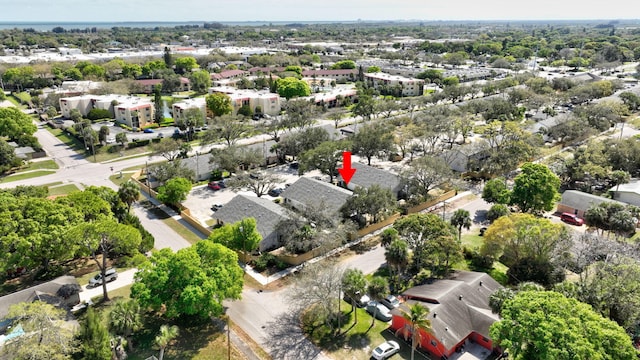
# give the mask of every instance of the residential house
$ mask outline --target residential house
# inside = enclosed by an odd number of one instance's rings
[[[408,289],[401,296],[406,300],[399,308],[392,310],[392,323],[390,327],[398,336],[410,336],[409,331],[410,325],[404,317],[402,312],[408,312],[410,306],[417,303],[429,309],[428,319],[431,324],[431,331],[421,331],[419,347],[427,351],[436,358],[450,358],[455,352],[468,351],[474,347],[479,351],[475,358],[485,359],[494,349],[493,343],[489,336],[489,328],[494,322],[499,321],[499,316],[491,311],[489,304],[490,294],[503,287],[486,273],[458,271],[448,278],[435,280],[433,282]]]
[[[275,116],[279,114],[281,110],[281,101],[279,95],[267,91],[241,90],[230,87],[213,87],[209,89],[209,94],[218,92],[227,94],[231,99],[233,110],[233,114],[235,115],[241,107],[246,105],[250,107],[253,112],[257,112],[256,109],[259,108],[262,114],[265,114]]]
[[[162,86],[163,80],[164,79],[144,79],[140,80],[136,80],[136,83],[140,85],[142,88],[142,92],[146,94],[150,94],[153,93],[154,88],[157,84],[158,85]]]
[[[446,151],[439,155],[449,166],[454,171],[459,173],[476,172],[482,169],[481,163],[489,157],[489,150],[482,144],[474,144],[476,143],[459,146],[455,146],[451,149]]]
[[[398,87],[398,92],[403,96],[423,96],[424,80],[413,78],[409,78],[397,75],[392,75],[380,72],[376,73],[365,73],[364,75],[367,82],[377,90],[385,90],[383,89],[391,90]]]
[[[250,75],[249,71],[234,69],[236,70],[226,70],[219,73],[212,73],[210,74],[213,86],[226,86],[229,84],[229,80],[233,80],[238,81],[242,78]],[[236,82],[231,82],[234,84]]]
[[[569,213],[574,214],[581,218],[584,218],[584,214],[590,207],[599,205],[604,202],[624,204],[622,202],[587,193],[575,190],[568,190],[562,193],[561,200],[557,206],[557,213]]]
[[[402,188],[401,178],[397,175],[385,170],[380,169],[364,164],[359,163],[352,163],[352,167],[356,169],[355,173],[347,186],[348,190],[353,190],[357,187],[361,187],[368,188],[374,185],[378,185],[383,188],[389,189],[397,197]]]
[[[636,179],[626,184],[621,184],[618,186],[611,188],[609,191],[613,199],[628,204],[636,206],[640,206],[640,180]]]
[[[264,75],[264,76],[268,76],[273,73],[279,73],[285,71],[285,67],[253,67],[248,70],[251,75],[257,76]]]
[[[277,223],[290,218],[286,209],[269,200],[261,198],[239,194],[235,196],[232,200],[214,213],[212,217],[215,219],[218,225],[237,222],[245,218],[255,218],[258,231],[262,237],[259,247],[259,251],[267,251],[272,250],[280,246],[280,237],[276,230]]]
[[[77,287],[80,291],[80,287],[75,277],[71,276],[62,276],[53,280],[0,297],[0,345],[6,340],[11,337],[11,334],[4,334],[12,323],[12,319],[7,319],[9,308],[13,305],[25,302],[41,301],[46,302],[60,308],[70,309],[81,301],[78,292],[65,298],[59,294],[59,290],[64,286]]]
[[[206,99],[203,97],[198,97],[200,98],[187,99],[177,102],[172,105],[172,115],[174,120],[177,121],[181,119],[184,115],[185,111],[191,108],[195,108],[199,109],[202,113],[204,121],[206,119],[206,115],[207,111],[206,104]]]
[[[299,179],[284,190],[281,195],[284,200],[284,204],[288,205],[300,211],[311,210],[311,211],[320,210],[326,211],[330,214],[337,214],[348,198],[352,197],[352,192],[329,183],[307,177],[300,177]]]

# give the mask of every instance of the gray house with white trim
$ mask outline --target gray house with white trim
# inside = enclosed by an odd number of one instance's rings
[[[307,209],[325,209],[330,213],[337,213],[347,200],[352,195],[351,191],[345,189],[326,182],[307,177],[300,177],[299,179],[284,190],[280,196],[284,199],[284,203],[300,211]]]
[[[584,214],[590,207],[599,205],[604,202],[608,202],[624,204],[618,201],[587,193],[576,190],[567,190],[562,195],[560,203],[557,206],[557,213],[568,213],[577,215],[579,217],[584,218]]]
[[[259,247],[259,251],[267,251],[279,247],[280,237],[276,231],[276,227],[279,222],[290,218],[286,209],[270,200],[240,194],[235,196],[232,200],[214,213],[212,217],[216,220],[218,225],[237,222],[245,218],[254,218],[256,221],[256,227],[262,238]]]

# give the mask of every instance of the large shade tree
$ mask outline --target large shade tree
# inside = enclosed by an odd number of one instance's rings
[[[514,298],[505,302],[501,314],[502,320],[491,325],[490,334],[495,343],[509,352],[510,358],[517,360],[601,359],[623,360],[636,358],[637,354],[629,337],[620,326],[596,313],[590,306],[556,292],[544,291],[524,291],[518,293]]]
[[[521,168],[521,172],[514,180],[514,185],[510,197],[511,204],[516,205],[524,212],[548,211],[552,210],[556,203],[561,198],[558,192],[560,185],[560,180],[546,165],[531,163],[526,163]]]
[[[527,281],[534,281],[545,285],[549,285],[563,278],[561,267],[571,247],[572,242],[566,227],[562,224],[554,223],[547,219],[536,217],[530,214],[513,214],[497,219],[484,233],[484,243],[480,250],[482,255],[492,259],[497,259],[510,268],[510,280],[514,282]]]
[[[142,240],[140,232],[132,226],[121,224],[112,219],[103,219],[98,221],[81,223],[70,229],[66,235],[68,239],[74,243],[79,244],[81,254],[89,255],[94,260],[100,271],[102,278],[106,280],[106,272],[108,268],[108,259],[121,255],[134,255],[138,253],[138,249]],[[109,301],[106,282],[102,282],[104,300]]]
[[[447,273],[451,268],[452,264],[462,259],[462,250],[460,245],[456,239],[456,233],[454,228],[440,217],[434,214],[412,214],[396,221],[394,227],[398,232],[401,238],[406,240],[413,252],[412,263],[415,270],[418,271],[425,267],[437,274]]]
[[[216,244],[210,241],[201,241],[190,247],[182,249],[175,253],[170,249],[166,248],[156,252],[151,256],[150,260],[141,266],[135,277],[136,281],[133,285],[131,291],[131,297],[137,299],[142,307],[149,307],[157,311],[163,309],[163,315],[168,318],[176,318],[182,316],[194,316],[202,318],[207,318],[211,316],[220,316],[224,310],[222,302],[227,299],[235,300],[240,298],[243,282],[243,272],[239,265],[236,253],[220,244]]]

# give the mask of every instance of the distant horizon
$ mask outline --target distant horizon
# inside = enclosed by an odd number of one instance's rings
[[[173,27],[183,25],[203,25],[207,23],[219,23],[228,26],[266,26],[270,25],[277,26],[292,24],[312,25],[317,24],[350,24],[365,23],[372,24],[381,23],[401,24],[422,23],[426,24],[449,23],[516,23],[526,23],[530,24],[539,23],[543,24],[572,23],[608,23],[615,22],[625,24],[640,23],[640,19],[550,19],[546,20],[540,19],[505,19],[449,20],[393,19],[385,20],[364,20],[360,19],[352,20],[279,20],[275,21],[261,20],[233,21],[200,20],[168,21],[159,20],[131,21],[47,21],[21,20],[6,21],[0,20],[0,30],[17,28],[22,29],[33,28],[39,31],[49,31],[56,27],[61,27],[67,29],[83,29],[89,27],[94,27],[106,29],[117,26],[144,28],[151,28],[161,26]]]
[[[485,22],[508,21],[581,21],[636,20],[639,16],[632,5],[626,0],[609,0],[604,4],[594,4],[578,0],[539,0],[534,3],[515,3],[502,0],[487,0],[480,2],[473,0],[450,0],[445,2],[433,0],[404,0],[396,2],[385,0],[325,0],[321,2],[301,2],[297,0],[245,0],[241,3],[224,0],[182,0],[179,4],[172,0],[111,0],[107,3],[81,0],[31,0],[23,2],[6,1],[0,14],[1,23],[82,23],[97,22],[101,23],[124,22],[155,22],[188,23],[201,22],[243,23],[257,22],[264,23],[315,22],[356,22],[359,18],[366,22],[387,22],[480,21]],[[82,15],[82,21],[78,21],[77,13]]]

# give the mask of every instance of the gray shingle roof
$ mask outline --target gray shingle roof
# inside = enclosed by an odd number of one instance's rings
[[[375,168],[374,167],[359,163],[353,163],[352,166],[356,171],[350,182],[356,186],[360,186],[366,188],[368,188],[376,184],[383,188],[391,189],[395,194],[400,188],[401,180],[399,176],[387,171]]]
[[[624,192],[640,194],[640,181],[638,180],[633,180],[628,183],[617,186],[612,187],[609,191],[618,192]]]
[[[31,302],[37,299],[49,302],[56,299],[55,295],[61,286],[68,284],[78,284],[77,280],[72,276],[61,276],[51,281],[44,283],[1,297],[0,298],[0,320],[5,318],[8,313],[9,307],[12,305],[23,302]],[[46,296],[47,295],[54,295],[54,297]]]
[[[624,204],[618,201],[579,191],[575,190],[566,190],[562,195],[561,200],[561,204],[576,209],[584,211],[588,210],[591,206],[601,204],[599,203],[608,202]]]
[[[225,223],[234,223],[246,218],[253,217],[256,221],[256,226],[258,231],[264,239],[273,233],[277,224],[282,220],[289,218],[286,209],[269,200],[240,194],[235,196],[230,202],[214,213],[213,218],[218,219]]]
[[[491,311],[489,305],[489,295],[503,287],[486,273],[458,271],[450,279],[436,280],[432,283],[410,288],[402,294],[409,299],[398,309],[391,311],[396,315],[400,314],[400,309],[407,311],[411,304],[418,302],[430,310],[429,317],[432,327],[432,332],[436,338],[444,340],[444,344],[449,348],[457,344],[468,336],[473,331],[489,338],[489,328],[492,323],[499,320],[499,316]]]
[[[307,177],[301,177],[282,192],[281,196],[285,199],[300,203],[306,207],[313,206],[325,208],[332,213],[338,212],[340,208],[352,194],[352,192],[334,185],[321,181]]]

